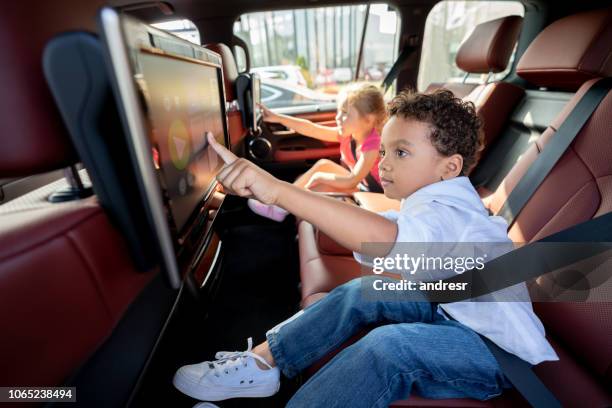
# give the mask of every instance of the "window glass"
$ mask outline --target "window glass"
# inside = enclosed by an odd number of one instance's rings
[[[524,15],[524,8],[521,3],[512,1],[489,1],[485,2],[467,1],[442,1],[434,6],[427,18],[421,56],[417,88],[421,91],[425,90],[431,82],[463,82],[466,73],[457,67],[455,63],[455,58],[461,44],[469,35],[475,26],[484,22],[511,15]],[[471,74],[465,81],[471,83],[483,83],[487,75]],[[504,71],[493,75],[490,80],[498,80],[504,78],[510,70],[514,56],[513,52],[508,68]]]
[[[397,13],[385,4],[375,4],[370,6],[370,11],[364,44],[363,55],[358,78],[362,81],[370,82],[380,85],[391,68],[397,57],[399,42],[399,19]],[[395,95],[395,83],[386,94],[388,96]]]
[[[247,59],[245,51],[242,46],[234,46],[234,53],[236,61],[237,67],[239,73],[245,72],[247,68]]]
[[[198,30],[194,23],[189,20],[185,19],[178,20],[166,21],[164,22],[151,24],[152,26],[169,32],[179,37],[189,41],[196,44],[201,45],[200,39],[200,35]]]
[[[333,103],[342,87],[354,80],[359,50],[367,9],[366,5],[341,6],[251,13],[242,15],[234,25],[234,33],[248,45],[251,62],[251,72],[257,72],[262,80],[262,95],[264,104],[271,108]],[[384,4],[372,4],[370,8],[361,67],[358,79],[379,84],[396,58],[399,22],[397,13]]]

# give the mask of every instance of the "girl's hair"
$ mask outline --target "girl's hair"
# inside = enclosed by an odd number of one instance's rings
[[[387,117],[387,113],[386,104],[383,98],[383,95],[379,88],[370,84],[356,83],[348,86],[342,91],[338,100],[341,103],[345,101],[356,109],[361,116],[365,116],[369,114],[374,115],[375,119],[374,127],[380,132]]]

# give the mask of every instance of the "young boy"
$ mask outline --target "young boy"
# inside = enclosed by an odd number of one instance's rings
[[[183,392],[200,400],[220,400],[237,397],[265,397],[278,391],[280,371],[287,377],[292,377],[340,346],[364,327],[379,326],[338,354],[303,385],[288,403],[289,407],[384,407],[413,393],[428,398],[474,398],[484,400],[498,395],[510,385],[478,333],[487,337],[502,348],[533,364],[558,358],[544,336],[544,328],[527,301],[503,302],[459,302],[439,305],[427,302],[366,300],[362,297],[360,278],[337,287],[324,298],[267,332],[267,341],[252,349],[250,339],[247,351],[215,355],[219,360],[181,367],[175,375],[174,385]],[[471,104],[463,102],[445,90],[429,95],[401,93],[390,104],[390,118],[383,130],[379,170],[385,196],[402,200],[401,211],[376,214],[280,181],[246,160],[240,159],[210,139],[211,144],[228,165],[216,176],[227,192],[277,205],[315,225],[342,245],[356,252],[361,250],[363,242],[388,242],[388,248],[374,247],[362,255],[383,257],[399,242],[508,242],[505,222],[497,217],[490,217],[465,174],[475,163],[481,147],[481,125]],[[517,291],[527,293],[523,284]]]

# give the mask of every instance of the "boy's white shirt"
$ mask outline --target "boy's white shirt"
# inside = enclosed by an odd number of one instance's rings
[[[512,244],[507,235],[507,223],[502,217],[490,216],[473,186],[467,177],[457,177],[425,186],[403,200],[399,211],[387,211],[378,214],[397,223],[398,233],[395,246],[388,255],[406,252],[400,250],[402,243],[428,242],[433,243],[452,242],[483,243],[487,242],[506,243],[509,245],[496,245],[497,248],[504,247],[508,250],[512,249]],[[529,299],[526,285],[522,283],[482,297],[477,301],[465,301],[438,305],[438,313],[446,314],[478,333],[488,338],[505,350],[534,365],[546,360],[558,360],[558,356],[546,339],[543,325],[533,311],[531,302],[522,300]],[[447,270],[445,275],[430,274],[426,280],[437,280],[449,277]],[[367,263],[360,253],[354,252],[355,259],[361,263]],[[496,298],[504,300],[499,302],[493,302]]]

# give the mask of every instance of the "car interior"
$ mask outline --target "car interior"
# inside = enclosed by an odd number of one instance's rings
[[[292,181],[319,159],[340,160],[339,143],[314,140],[276,123],[265,123],[258,108],[264,76],[248,72],[256,55],[233,31],[237,20],[247,13],[360,4],[335,0],[251,1],[167,0],[159,3],[130,0],[13,1],[0,16],[3,78],[0,157],[0,320],[3,325],[0,352],[0,387],[53,386],[76,387],[77,407],[193,406],[196,402],[172,387],[173,373],[182,365],[211,359],[217,350],[243,350],[250,336],[257,345],[271,327],[325,297],[332,289],[364,274],[352,253],[311,224],[291,216],[279,223],[252,214],[243,198],[225,194],[214,178],[223,163],[209,150],[205,135],[210,131],[219,142],[283,180]],[[490,214],[497,214],[543,151],[555,148],[557,133],[590,89],[612,74],[612,9],[607,2],[593,0],[565,3],[546,0],[522,0],[524,14],[503,16],[475,25],[454,54],[454,64],[467,76],[482,78],[480,82],[450,80],[430,83],[423,92],[444,88],[473,103],[484,124],[485,148],[469,177]],[[612,212],[612,93],[607,90],[571,143],[509,225],[508,235],[516,244],[527,244]],[[612,407],[612,301],[532,303],[560,360],[538,364],[533,371],[564,407]],[[387,4],[399,17],[397,53],[408,50],[390,92],[417,87],[427,17],[438,0],[390,0]],[[430,400],[412,394],[391,407],[526,407],[530,405],[516,389],[489,400],[456,399]],[[283,381],[279,394],[263,399],[234,399],[218,402],[219,407],[283,407],[299,387],[330,360],[341,348],[290,381]],[[376,212],[400,209],[400,202],[373,192],[361,191],[350,194],[330,194],[338,200]],[[279,109],[278,111],[325,125],[335,125],[335,102]],[[190,19],[199,31],[200,44],[194,44],[149,24],[176,19]],[[612,287],[609,279],[593,290],[610,295]],[[365,329],[341,347],[349,346],[367,333]],[[40,406],[44,403],[14,403],[14,406]],[[548,275],[535,284],[546,287]],[[157,129],[170,128],[169,138]],[[57,400],[44,406],[65,405]]]

